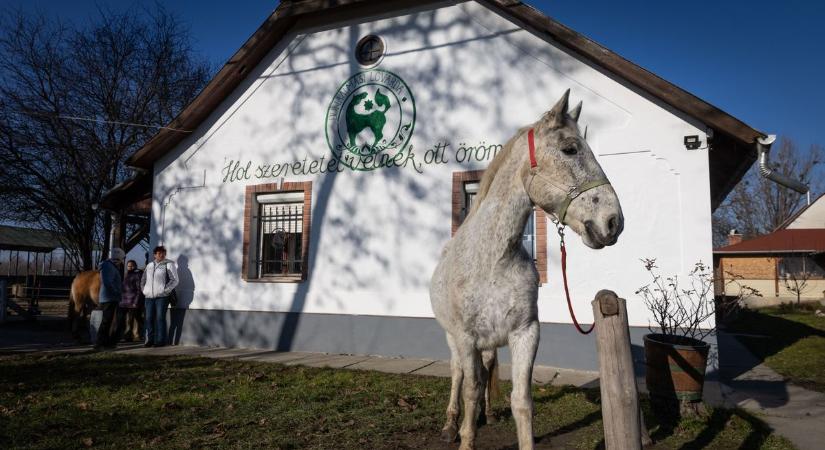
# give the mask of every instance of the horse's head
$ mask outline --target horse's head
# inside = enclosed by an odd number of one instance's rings
[[[547,212],[551,213],[581,236],[584,243],[591,248],[597,249],[614,244],[623,230],[624,220],[619,200],[587,143],[580,133],[577,123],[581,110],[581,103],[568,112],[569,89],[551,110],[545,113],[539,121],[533,125],[532,136],[535,158],[529,158],[522,177],[526,191],[533,202]],[[524,134],[523,146],[525,153],[529,152],[531,137],[529,132]]]

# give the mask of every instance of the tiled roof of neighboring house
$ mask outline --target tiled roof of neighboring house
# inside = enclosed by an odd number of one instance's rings
[[[613,52],[545,15],[523,2],[510,0],[479,0],[480,3],[512,19],[534,33],[572,51],[583,59],[624,80],[636,89],[703,123],[714,131],[714,150],[709,153],[710,163],[711,204],[714,210],[757,158],[755,140],[764,134],[725,112]],[[173,120],[127,160],[126,164],[150,171],[138,177],[151,177],[151,169],[156,161],[170,151],[188,135],[175,130],[193,130],[203,123],[217,106],[229,96],[264,58],[272,48],[292,30],[308,23],[314,25],[371,17],[384,13],[429,5],[436,7],[444,4],[438,0],[283,0],[272,14],[227,62],[189,105]]]
[[[714,250],[714,254],[740,254],[813,253],[825,253],[825,229],[782,229],[769,234]]]
[[[49,252],[61,246],[59,241],[54,233],[48,230],[28,228],[0,225],[0,249],[5,250],[14,250],[38,252]]]

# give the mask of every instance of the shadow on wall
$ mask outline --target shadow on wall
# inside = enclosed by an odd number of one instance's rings
[[[226,282],[208,294],[214,305],[226,304],[245,294],[244,304],[267,305],[277,289],[245,290],[241,277],[243,189],[221,182],[222,158],[270,161],[301,161],[324,134],[323,127],[312,121],[298,121],[291,127],[284,127],[280,118],[243,108],[246,103],[264,103],[273,110],[284,110],[284,101],[291,117],[315,117],[320,106],[325,110],[332,96],[329,79],[338,83],[363,70],[351,54],[359,39],[369,33],[385,34],[400,42],[421,42],[416,48],[405,50],[404,54],[432,52],[438,57],[421,57],[417,64],[398,66],[403,55],[388,54],[380,68],[401,72],[413,84],[420,112],[414,140],[427,145],[446,140],[472,138],[476,124],[456,123],[455,110],[473,111],[488,122],[513,129],[505,138],[527,123],[513,123],[512,110],[520,105],[504,101],[515,86],[499,68],[523,65],[524,54],[507,35],[503,46],[499,34],[484,29],[468,14],[458,14],[446,21],[439,11],[427,11],[381,22],[381,26],[358,24],[338,30],[333,44],[309,34],[269,62],[289,53],[282,64],[258,66],[223,104],[239,106],[222,114],[213,114],[199,129],[218,131],[190,136],[192,146],[203,147],[234,126],[247,131],[247,141],[211,157],[191,156],[189,172],[173,171],[162,182],[167,192],[155,192],[162,203],[177,187],[202,185],[204,170],[208,175],[205,187],[177,194],[161,231],[172,254],[177,253],[181,282],[178,308],[173,309],[170,336],[179,343],[183,320],[194,296],[195,286],[187,255],[208,261],[211,269],[199,274],[202,290],[205,277],[219,277]],[[419,174],[411,168],[381,168],[365,174],[331,172],[314,179],[307,281],[300,283],[284,311],[289,313],[279,329],[254,329],[239,315],[224,314],[221,323],[191,326],[185,341],[227,343],[242,335],[245,342],[276,342],[277,350],[292,350],[310,292],[314,301],[343,307],[352,300],[350,292],[372,288],[385,279],[399,280],[398,285],[386,290],[384,300],[390,311],[403,300],[399,293],[409,290],[426,291],[435,262],[429,258],[406,258],[401,266],[395,255],[407,252],[415,243],[443,241],[449,234],[450,222],[410,227],[396,226],[388,240],[367,222],[402,224],[414,219],[424,209],[435,217],[451,217],[451,189],[433,190],[427,186],[444,185],[445,170],[425,170]],[[352,176],[346,188],[365,193],[379,179],[393,200],[381,208],[379,219],[369,215],[377,213],[363,207],[359,195],[335,195],[336,178]],[[555,101],[564,88],[537,77],[529,89]],[[578,67],[562,59],[552,61],[551,71],[571,75]],[[336,242],[336,252],[319,252],[320,242]],[[335,277],[317,273],[318,267],[335,268]],[[478,167],[453,164],[452,170],[470,170]],[[244,184],[268,183],[274,179],[251,179]],[[434,36],[451,36],[448,44],[434,40]],[[202,151],[219,152],[223,143]],[[281,93],[301,92],[286,99]],[[289,176],[287,182],[308,178]],[[475,71],[466,68],[483,67],[491,70]],[[329,199],[334,196],[336,205],[330,209]],[[414,149],[420,159],[425,149]]]
[[[170,308],[170,317],[168,334],[169,343],[176,345],[180,344],[185,316],[188,309],[192,302],[194,294],[195,286],[193,275],[189,267],[189,257],[183,254],[178,257],[177,263],[179,283],[176,290],[178,300],[176,306]]]

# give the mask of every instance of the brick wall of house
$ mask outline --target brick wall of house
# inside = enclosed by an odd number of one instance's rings
[[[721,266],[725,272],[725,279],[729,278],[728,273],[732,273],[745,279],[774,280],[776,277],[776,266],[778,258],[774,257],[758,256],[728,256],[721,258]]]

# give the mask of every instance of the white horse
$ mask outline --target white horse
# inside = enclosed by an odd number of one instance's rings
[[[442,436],[447,441],[455,440],[460,409],[458,395],[463,383],[464,418],[460,429],[461,449],[473,449],[480,402],[496,360],[495,351],[500,346],[509,345],[512,358],[512,379],[511,410],[517,425],[519,448],[533,449],[531,380],[534,360],[539,340],[539,325],[537,312],[538,274],[532,260],[521,246],[523,229],[535,205],[552,214],[578,234],[587,246],[597,249],[614,244],[622,230],[624,221],[618,198],[580,132],[577,123],[582,103],[568,113],[569,89],[554,107],[533,124],[518,131],[491,163],[483,177],[472,210],[453,238],[446,245],[431,281],[430,296],[435,317],[444,329],[451,352],[452,389]],[[492,414],[488,393],[486,403],[488,416]]]

